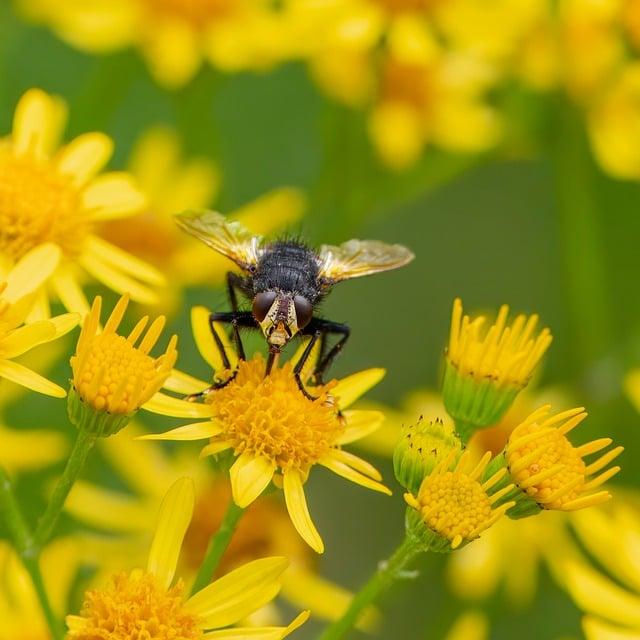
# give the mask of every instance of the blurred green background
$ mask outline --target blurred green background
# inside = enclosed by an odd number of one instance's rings
[[[389,174],[372,159],[362,116],[326,101],[315,88],[301,65],[289,64],[267,74],[222,75],[206,67],[187,88],[169,94],[155,86],[137,55],[125,52],[96,59],[73,50],[44,30],[19,22],[5,1],[0,3],[0,131],[9,132],[14,105],[25,90],[35,86],[63,96],[71,104],[67,138],[87,130],[102,129],[116,140],[115,168],[122,167],[136,138],[149,124],[166,123],[179,129],[187,153],[211,156],[221,168],[223,180],[218,208],[225,213],[272,188],[288,185],[300,187],[309,195],[309,210],[298,230],[313,243],[342,241],[354,236],[407,244],[418,256],[408,269],[339,285],[321,310],[328,317],[351,324],[353,336],[333,372],[343,374],[371,366],[385,366],[388,376],[370,396],[397,407],[413,388],[437,388],[452,299],[461,295],[467,309],[492,310],[505,301],[518,311],[538,312],[555,336],[539,384],[567,386],[591,414],[576,438],[582,441],[607,434],[626,447],[618,483],[640,486],[638,418],[622,392],[623,375],[640,361],[640,252],[638,248],[640,186],[610,180],[594,169],[576,114],[560,103],[515,106],[541,133],[540,152],[525,159],[513,149],[473,159],[428,151],[417,167],[402,175]],[[321,560],[323,574],[356,589],[402,536],[404,510],[399,489],[391,499],[369,492],[318,469],[307,484],[311,509],[328,548]],[[440,638],[465,605],[448,595],[441,573],[442,557],[424,558],[419,578],[398,587],[383,605],[385,624],[381,638]],[[517,613],[501,598],[479,605],[490,614],[492,639],[579,637],[579,613],[546,577],[531,608]],[[207,375],[190,339],[187,308],[194,303],[223,307],[224,292],[204,288],[192,291],[175,324],[183,339],[179,367],[195,374]],[[10,412],[12,426],[67,429],[63,404],[31,396],[28,405],[18,403]],[[20,494],[29,497],[51,470],[22,479]],[[97,456],[86,473],[105,482],[111,477]],[[389,460],[374,460],[390,485],[395,485]],[[309,623],[295,637],[313,638],[318,627]],[[61,382],[70,374],[65,362],[53,374]],[[157,432],[165,423],[149,415],[144,418]],[[42,506],[32,501],[27,508],[34,515]]]

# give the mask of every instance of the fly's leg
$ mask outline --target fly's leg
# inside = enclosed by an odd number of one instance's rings
[[[307,390],[301,378],[301,374],[304,367],[311,354],[318,339],[319,339],[324,335],[317,329],[311,336],[311,338],[294,369],[294,376],[299,389],[307,399],[314,401],[317,397],[312,396]]]
[[[322,335],[322,347],[319,361],[314,371],[314,382],[317,384],[323,384],[324,375],[336,357],[343,349],[350,335],[350,329],[347,325],[326,320],[314,318],[305,329],[305,333],[319,331]],[[325,355],[324,353],[326,344],[329,335],[337,335],[341,337],[338,340]]]
[[[227,293],[230,305],[233,312],[238,312],[239,308],[237,295],[237,291],[243,291],[243,277],[233,272],[227,272],[226,279]]]

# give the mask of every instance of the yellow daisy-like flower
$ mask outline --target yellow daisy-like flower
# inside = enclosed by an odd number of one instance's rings
[[[446,352],[446,365],[443,393],[444,404],[449,414],[455,419],[459,434],[465,439],[476,429],[494,424],[500,420],[518,394],[528,383],[534,370],[552,341],[549,329],[545,328],[536,335],[537,315],[528,316],[518,315],[511,325],[507,325],[508,305],[502,306],[494,323],[488,329],[483,330],[486,320],[483,315],[473,319],[464,314],[460,298],[454,301],[448,348]]]
[[[229,268],[229,261],[201,243],[195,243],[175,225],[175,212],[209,207],[217,195],[220,179],[218,168],[208,159],[201,157],[186,159],[182,156],[180,139],[176,132],[166,127],[154,127],[146,132],[136,144],[127,167],[149,199],[146,209],[132,219],[107,221],[101,228],[102,236],[119,247],[145,260],[167,275],[169,291],[163,292],[163,302],[179,286],[200,283],[222,285]],[[228,218],[238,221],[256,234],[266,235],[282,229],[298,220],[304,207],[304,198],[297,189],[283,188],[274,190],[230,213]]]
[[[101,299],[98,295],[94,301],[91,311],[85,319],[71,364],[73,373],[73,387],[70,395],[69,414],[74,424],[86,426],[90,423],[104,435],[109,435],[122,428],[136,411],[147,402],[163,386],[170,374],[177,358],[177,336],[172,336],[164,353],[155,359],[149,353],[159,338],[165,323],[165,318],[161,315],[151,324],[143,336],[149,318],[145,315],[126,337],[116,333],[129,303],[128,295],[120,298],[103,329],[99,330],[101,306]]]
[[[22,96],[15,109],[12,133],[0,142],[0,269],[6,273],[19,259],[36,247],[47,247],[50,254],[42,264],[38,276],[42,283],[50,286],[69,311],[88,312],[88,304],[79,283],[80,270],[120,293],[129,292],[133,299],[153,304],[157,298],[148,285],[162,284],[163,277],[156,269],[105,241],[95,231],[98,224],[104,220],[129,216],[144,208],[145,199],[128,174],[115,172],[98,175],[111,156],[113,144],[105,134],[94,132],[81,135],[59,149],[59,140],[65,118],[63,102],[37,89],[31,89]],[[49,317],[48,295],[43,285],[36,303],[36,315]]]
[[[79,316],[75,313],[65,314],[52,318],[24,324],[27,318],[33,303],[34,292],[43,281],[42,273],[55,259],[57,251],[52,245],[44,245],[31,250],[20,259],[9,273],[5,282],[0,282],[0,378],[4,378],[35,391],[56,397],[65,397],[65,390],[30,369],[14,360],[37,346],[54,340],[70,331],[78,324]]]
[[[273,599],[280,589],[280,578],[289,563],[284,557],[269,557],[251,562],[218,579],[189,598],[184,597],[184,585],[181,580],[173,584],[178,558],[184,537],[192,517],[195,498],[193,480],[182,478],[174,483],[165,496],[160,510],[155,535],[151,545],[146,570],[139,569],[113,576],[111,584],[104,589],[87,591],[80,615],[67,616],[69,640],[91,640],[98,637],[108,640],[135,640],[144,628],[160,637],[178,637],[187,640],[210,638],[233,640],[244,635],[263,640],[284,638],[307,619],[309,612],[303,612],[288,627],[236,628],[222,629],[236,623]]]
[[[577,510],[607,501],[611,496],[607,490],[594,491],[621,470],[617,465],[604,470],[624,449],[620,446],[613,448],[588,465],[582,458],[607,448],[613,441],[609,438],[603,438],[575,447],[567,437],[568,433],[582,422],[587,415],[581,407],[550,416],[550,405],[545,405],[532,413],[527,419],[514,429],[505,448],[504,457],[510,478],[521,493],[522,504],[517,508],[524,507],[526,503],[533,503],[540,508],[568,511]]]
[[[379,472],[366,461],[342,449],[342,445],[353,442],[379,427],[383,419],[381,412],[348,410],[349,406],[384,376],[384,370],[372,369],[311,389],[317,399],[311,400],[301,393],[293,373],[293,363],[303,354],[304,343],[293,359],[265,376],[265,363],[261,356],[238,363],[236,376],[224,387],[209,393],[206,404],[191,406],[189,415],[195,415],[194,408],[198,406],[199,416],[208,417],[208,421],[177,428],[167,433],[148,437],[169,440],[193,440],[209,438],[210,442],[202,451],[202,456],[213,455],[231,449],[235,457],[230,473],[234,501],[238,506],[247,507],[274,481],[283,485],[286,504],[294,526],[311,547],[321,554],[325,547],[310,517],[304,492],[304,485],[312,467],[318,464],[351,481],[380,492],[390,494],[389,490],[382,484]],[[211,335],[208,321],[209,313],[204,307],[196,307],[192,314],[194,334],[202,355],[217,372],[223,369]],[[174,401],[157,399],[159,410],[165,410]],[[304,384],[310,379],[311,372],[309,367],[301,374]],[[203,382],[196,392],[208,386]],[[188,387],[175,386],[187,392]]]
[[[482,483],[480,479],[492,457],[489,452],[475,465],[468,452],[463,453],[456,464],[451,468],[457,456],[457,451],[452,451],[447,459],[437,465],[429,476],[424,479],[416,496],[406,492],[405,497],[407,504],[418,512],[421,521],[428,531],[429,535],[424,541],[430,549],[437,551],[454,550],[479,537],[481,533],[496,523],[515,502],[507,502],[497,507],[493,506],[512,489],[512,485],[508,485],[498,490],[494,488],[505,475],[504,469],[499,470]]]
[[[103,583],[116,567],[139,566],[147,552],[149,534],[148,521],[153,518],[165,487],[183,475],[191,476],[197,485],[194,513],[183,543],[179,563],[179,571],[188,585],[201,566],[210,539],[222,523],[231,494],[227,475],[199,463],[185,448],[169,456],[160,444],[128,437],[104,439],[100,444],[103,455],[132,491],[127,493],[106,488],[82,480],[77,482],[65,504],[65,510],[77,520],[95,529],[119,536],[106,538],[92,534],[83,538],[82,545],[86,551],[86,562],[93,566],[100,559],[97,577],[92,583]],[[349,591],[322,577],[313,552],[298,535],[290,520],[283,502],[277,493],[260,497],[246,510],[216,571],[216,577],[264,555],[286,556],[291,564],[283,576],[281,596],[292,605],[312,611],[312,615],[321,619],[335,620],[348,608],[352,595]],[[254,617],[278,621],[283,613],[273,603]],[[361,629],[371,629],[376,621],[375,613],[371,612],[359,621]]]
[[[177,88],[189,82],[205,60],[225,71],[235,72],[246,69],[268,69],[280,61],[288,49],[277,8],[267,0],[68,0],[62,5],[52,0],[22,0],[18,2],[26,15],[53,28],[61,38],[80,49],[95,53],[103,53],[131,46],[137,47],[144,57],[154,78],[166,88]]]

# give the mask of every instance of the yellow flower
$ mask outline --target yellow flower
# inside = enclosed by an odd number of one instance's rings
[[[50,286],[68,310],[86,313],[89,306],[80,285],[81,270],[118,292],[128,292],[138,301],[152,303],[156,301],[154,293],[148,286],[162,283],[162,275],[149,265],[108,243],[95,233],[96,225],[107,219],[127,217],[141,210],[146,201],[127,173],[114,172],[98,175],[111,156],[113,145],[110,139],[102,133],[85,133],[59,149],[59,139],[64,121],[64,107],[61,101],[37,89],[31,89],[22,96],[15,110],[12,133],[0,143],[0,271],[7,272],[13,264],[35,247],[47,247],[50,255],[42,262],[38,277],[42,284]],[[44,285],[36,301],[37,314],[41,317],[49,317],[48,297]]]
[[[519,315],[510,326],[506,324],[509,309],[507,305],[502,306],[494,323],[488,329],[482,330],[487,318],[480,316],[472,320],[468,315],[464,315],[460,298],[454,301],[448,348],[446,354],[446,368],[443,386],[443,397],[446,409],[456,422],[456,426],[463,439],[467,439],[474,430],[494,424],[503,416],[517,395],[529,382],[533,372],[552,340],[549,330],[545,328],[535,336],[538,315],[527,317],[523,314]]]
[[[21,0],[19,4],[26,15],[51,27],[63,39],[79,49],[95,53],[103,53],[131,46],[137,47],[144,57],[154,78],[164,87],[175,88],[184,85],[195,75],[204,60],[225,71],[233,72],[245,69],[268,69],[280,61],[288,49],[278,10],[267,0],[87,0],[68,0],[61,5],[53,0]]]
[[[317,399],[311,400],[301,393],[293,373],[293,364],[304,350],[304,343],[292,360],[265,377],[265,362],[259,355],[248,361],[238,362],[236,376],[225,386],[208,394],[207,404],[190,406],[188,415],[195,415],[194,408],[199,407],[201,417],[209,417],[208,421],[177,428],[167,433],[147,437],[168,440],[193,440],[209,438],[210,442],[202,451],[201,456],[214,455],[230,449],[236,459],[230,470],[233,498],[238,506],[247,507],[265,490],[272,480],[283,486],[286,504],[294,526],[311,547],[321,554],[325,547],[310,517],[304,492],[304,485],[312,467],[318,464],[351,481],[383,493],[391,493],[380,481],[381,477],[378,471],[366,461],[342,449],[342,445],[354,442],[381,425],[383,417],[379,411],[351,411],[349,406],[383,377],[384,370],[370,369],[310,390]],[[223,369],[211,335],[208,320],[209,312],[202,307],[196,307],[192,315],[195,338],[202,355],[217,372]],[[165,411],[174,399],[158,400],[158,409]],[[312,371],[304,371],[301,375],[306,385]],[[195,391],[203,390],[207,385],[202,383]],[[185,392],[188,387],[174,387]],[[232,365],[238,360],[234,354]]]
[[[184,448],[170,457],[158,443],[127,438],[112,438],[101,441],[102,452],[110,464],[133,493],[117,491],[83,481],[76,482],[64,508],[77,520],[96,530],[121,534],[116,538],[84,537],[82,545],[86,550],[86,561],[93,565],[100,558],[98,579],[104,579],[104,573],[114,567],[139,566],[148,546],[148,523],[155,513],[164,488],[183,475],[192,476],[197,487],[194,515],[185,536],[178,569],[188,585],[202,563],[209,540],[221,525],[226,506],[232,497],[227,476],[200,463]],[[246,510],[222,559],[216,575],[221,575],[263,555],[286,556],[291,565],[282,577],[282,597],[292,605],[311,610],[317,618],[335,620],[347,609],[352,596],[350,592],[320,576],[313,552],[301,539],[292,525],[283,502],[275,494],[260,497]],[[270,604],[268,611],[257,614],[279,620],[282,612]],[[375,614],[371,613],[360,620],[362,628],[371,628],[376,622]]]
[[[280,577],[289,563],[282,557],[269,557],[253,561],[220,578],[187,599],[184,595],[184,583],[180,580],[173,585],[177,562],[184,537],[192,517],[194,505],[194,484],[189,478],[182,478],[175,482],[167,493],[161,506],[154,538],[151,544],[146,570],[136,569],[128,573],[116,574],[109,585],[103,589],[87,591],[80,615],[67,615],[68,635],[69,640],[89,640],[98,637],[108,640],[138,639],[141,628],[152,628],[157,624],[165,637],[180,637],[186,640],[208,637],[231,640],[245,634],[255,638],[278,640],[285,637],[306,620],[309,612],[303,612],[287,627],[269,627],[246,629],[235,628],[221,629],[236,623],[273,599],[280,589]],[[220,629],[212,635],[205,632]]]
[[[588,640],[620,640],[640,637],[640,554],[638,544],[640,537],[640,512],[637,494],[626,497],[622,492],[621,499],[617,499],[605,508],[592,509],[574,514],[571,519],[573,530],[583,548],[589,553],[587,557],[576,548],[574,552],[558,559],[557,577],[577,606],[588,615],[583,621],[583,629]]]
[[[177,358],[177,336],[172,336],[164,353],[155,359],[148,354],[155,345],[165,324],[165,318],[161,315],[149,327],[143,338],[142,335],[148,322],[148,316],[143,317],[126,337],[117,333],[129,301],[126,295],[117,302],[103,330],[99,330],[101,306],[101,297],[96,297],[89,314],[85,319],[75,352],[71,359],[73,382],[69,405],[69,416],[76,426],[87,428],[90,422],[99,431],[99,435],[109,435],[121,429],[138,409],[152,398],[165,383]]]
[[[206,283],[210,285],[222,285],[226,274],[230,269],[230,262],[201,243],[195,243],[176,226],[174,218],[176,213],[188,209],[208,208],[217,195],[220,179],[217,167],[206,158],[198,157],[186,160],[182,157],[179,138],[176,132],[166,127],[154,127],[146,132],[137,143],[130,158],[128,169],[147,196],[148,204],[143,212],[131,219],[107,221],[101,228],[102,236],[117,246],[145,260],[167,275],[169,291],[163,292],[163,304],[170,292],[183,285]],[[304,205],[303,195],[293,187],[274,190],[230,213],[229,218],[237,220],[257,234],[266,235],[283,228],[299,219]]]
[[[24,324],[33,303],[34,292],[42,282],[43,278],[42,274],[51,263],[51,257],[56,255],[56,249],[50,245],[42,245],[31,250],[21,257],[9,273],[5,282],[0,282],[0,377],[11,381],[35,391],[56,397],[65,397],[66,391],[30,369],[14,360],[37,346],[54,340],[70,331],[78,324],[79,318],[78,314],[73,313],[61,315],[54,318]]]
[[[28,639],[33,640],[50,640],[51,636],[36,593],[29,575],[14,550],[5,542],[0,542],[0,640]],[[53,610],[60,617],[67,610],[68,598],[80,564],[75,538],[60,538],[49,544],[43,551],[40,560],[41,570]]]
[[[588,464],[582,459],[605,448],[613,441],[609,438],[601,438],[574,448],[566,435],[583,421],[587,415],[581,407],[550,416],[550,405],[545,405],[532,413],[528,418],[514,429],[505,448],[504,459],[511,480],[519,490],[518,509],[532,503],[543,509],[571,511],[599,504],[611,498],[607,490],[594,491],[621,470],[619,465],[602,470],[624,450],[619,445]]]
[[[460,614],[445,636],[445,640],[487,640],[489,637],[489,623],[487,617],[481,611],[470,610]]]
[[[424,479],[416,496],[406,492],[405,497],[407,504],[418,512],[420,519],[430,533],[425,542],[432,550],[439,551],[453,550],[472,541],[501,518],[504,513],[516,503],[507,502],[497,507],[493,505],[512,489],[512,484],[495,491],[495,486],[505,475],[504,470],[499,470],[482,483],[480,480],[492,456],[488,451],[478,464],[474,464],[468,452],[464,452],[452,469],[452,464],[455,460],[457,452],[453,450],[446,459],[437,465],[431,474]]]

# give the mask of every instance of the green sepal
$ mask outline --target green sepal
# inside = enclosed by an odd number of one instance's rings
[[[505,468],[506,472],[503,476],[491,489],[492,495],[510,484],[514,485],[512,489],[495,502],[493,509],[507,502],[515,501],[515,505],[505,512],[510,519],[518,519],[532,516],[538,514],[543,508],[525,492],[517,486],[509,471],[505,452],[503,451],[492,459],[485,469],[482,478],[483,482],[487,480],[501,469]]]
[[[495,424],[501,419],[512,404],[514,400],[523,387],[510,384],[499,384],[491,377],[478,378],[472,373],[462,375],[451,362],[447,360],[445,371],[442,394],[445,407],[450,416],[454,419],[458,433],[462,441],[466,444],[475,431]]]
[[[78,429],[92,434],[96,437],[108,437],[117,433],[125,427],[135,415],[137,411],[126,414],[113,414],[107,411],[98,410],[82,400],[72,383],[67,398],[67,408],[69,420]]]

